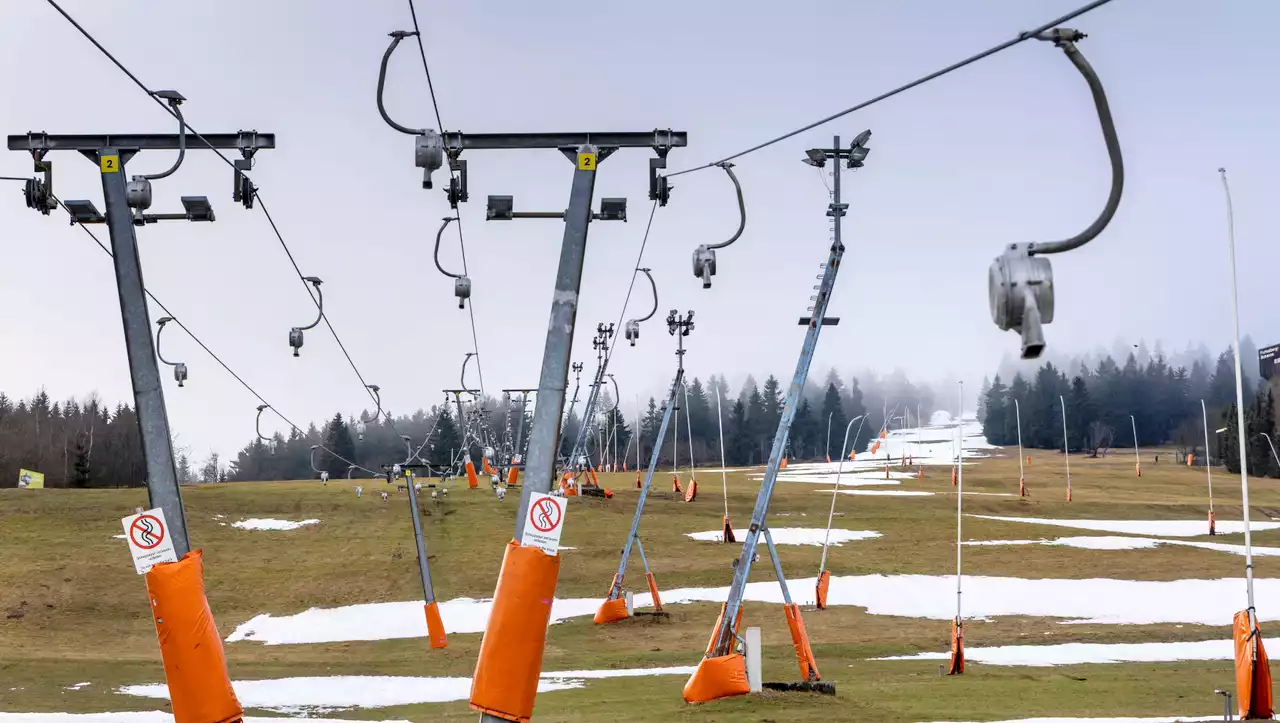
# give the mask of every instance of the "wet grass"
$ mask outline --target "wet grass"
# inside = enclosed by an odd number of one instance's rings
[[[861,608],[839,607],[805,615],[823,677],[837,683],[837,697],[777,694],[688,707],[680,700],[681,676],[589,681],[585,688],[540,696],[537,721],[603,721],[623,715],[630,721],[985,720],[1036,715],[1215,714],[1222,706],[1211,690],[1233,685],[1230,662],[1007,668],[973,665],[962,679],[939,677],[936,662],[870,662],[867,657],[947,649],[949,622],[867,615]],[[0,711],[158,710],[164,702],[119,695],[118,686],[163,679],[143,582],[133,572],[118,520],[147,501],[141,490],[64,491],[0,490]],[[224,484],[183,490],[192,542],[205,550],[207,594],[223,636],[258,613],[289,614],[316,607],[420,598],[407,499],[394,493],[386,503],[371,493],[357,499],[345,480],[322,488],[317,482]],[[1026,476],[1032,497],[965,496],[965,512],[991,515],[1129,519],[1205,519],[1206,496],[1204,469],[1172,464],[1167,450],[1155,466],[1146,451],[1142,479],[1134,476],[1132,456],[1072,460],[1073,502],[1067,504],[1061,454],[1034,453]],[[953,573],[955,499],[947,467],[928,467],[924,478],[880,488],[936,492],[928,497],[840,496],[835,526],[883,533],[881,537],[833,548],[828,563],[834,574]],[[247,642],[226,645],[235,679],[338,674],[471,675],[481,636],[452,634],[448,649],[431,652],[422,639],[278,646]],[[1037,546],[965,547],[965,573],[1040,578],[1110,578],[1152,580],[1240,577],[1242,557],[1177,546],[1117,551]],[[672,606],[670,621],[634,620],[599,628],[583,617],[550,627],[544,670],[695,665],[719,607],[706,603]],[[444,502],[421,501],[436,594],[442,599],[489,596],[514,522],[515,496],[499,504],[490,491],[454,489]],[[640,530],[650,562],[662,588],[727,585],[738,546],[692,541],[684,533],[718,528],[723,511],[719,472],[702,471],[698,501],[689,505],[670,491],[669,474],[659,476]],[[614,499],[573,498],[562,543],[578,549],[564,552],[558,594],[563,597],[601,596],[609,584],[635,506],[634,473],[603,475]],[[968,645],[1216,639],[1228,638],[1228,619],[1220,627],[1063,625],[1053,619],[1003,618],[967,624]],[[830,498],[827,484],[781,483],[771,508],[772,526],[823,527]],[[790,681],[797,673],[786,625],[777,606],[748,605],[743,624],[763,627],[765,678]],[[1017,457],[999,450],[965,469],[966,490],[1017,494]],[[476,719],[464,702],[341,712],[341,717],[424,721]],[[1103,534],[990,520],[965,519],[965,539],[1016,539]],[[744,528],[759,484],[751,471],[728,474],[730,512],[737,528]],[[320,518],[321,524],[283,532],[238,530],[226,523],[250,517]],[[782,545],[780,552],[788,577],[816,575],[821,549]],[[1238,479],[1219,471],[1214,490],[1219,520],[1240,519]],[[1255,480],[1251,490],[1256,513],[1280,509],[1280,492],[1269,481]],[[1275,577],[1276,558],[1259,558],[1257,575]],[[1279,530],[1255,534],[1255,544],[1280,545]],[[768,563],[754,566],[752,580],[773,579]],[[76,692],[64,688],[86,680],[93,685]],[[630,578],[642,580],[637,558]]]

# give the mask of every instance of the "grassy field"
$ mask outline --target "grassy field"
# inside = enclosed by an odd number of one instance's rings
[[[835,681],[838,696],[768,695],[690,706],[680,699],[683,675],[588,681],[586,688],[539,696],[536,721],[784,721],[868,721],[991,720],[1038,715],[1220,714],[1212,689],[1234,687],[1229,661],[1021,668],[972,665],[962,678],[940,677],[936,661],[871,662],[870,657],[947,649],[949,622],[867,614],[859,607],[837,607],[804,617],[824,679]],[[133,572],[118,520],[146,502],[145,490],[43,491],[0,489],[0,682],[0,712],[157,710],[165,703],[115,693],[120,685],[164,680],[143,581]],[[372,493],[358,499],[344,480],[322,488],[318,482],[230,483],[183,490],[192,544],[205,550],[207,595],[223,636],[259,613],[292,614],[309,608],[420,598],[408,505],[402,494],[384,502]],[[1066,503],[1061,454],[1033,453],[1027,477],[1031,498],[965,496],[966,513],[1053,517],[1204,520],[1207,509],[1203,469],[1177,465],[1168,450],[1154,466],[1147,451],[1141,480],[1134,477],[1132,456],[1072,460],[1073,502]],[[833,548],[828,564],[834,575],[877,573],[953,574],[955,500],[947,468],[931,467],[923,480],[905,480],[894,488],[936,492],[930,497],[840,496],[836,526],[883,533],[881,537]],[[444,651],[431,651],[423,639],[277,646],[245,641],[226,645],[232,676],[238,680],[310,675],[470,676],[481,636],[455,634]],[[1221,552],[1174,546],[1115,551],[1036,546],[966,547],[965,574],[1049,578],[1165,580],[1243,576],[1243,558]],[[550,627],[544,670],[695,665],[719,605],[673,605],[669,621],[637,619],[599,628],[583,617]],[[490,597],[504,545],[513,528],[514,498],[499,504],[488,490],[455,489],[446,503],[423,502],[424,524],[438,598]],[[700,498],[688,505],[669,492],[669,472],[651,497],[640,533],[662,588],[727,585],[738,547],[691,541],[684,533],[718,528],[722,511],[719,473],[700,471]],[[632,474],[603,475],[614,499],[573,498],[562,543],[578,549],[563,552],[559,597],[603,596],[611,579],[636,499]],[[1227,639],[1230,620],[1217,627],[1064,625],[1054,618],[1002,618],[967,623],[967,645]],[[763,627],[765,679],[793,680],[798,672],[780,607],[749,603],[742,624]],[[781,483],[771,509],[772,526],[823,527],[830,498],[825,484]],[[966,490],[1017,493],[1018,464],[1013,454],[999,450],[965,469]],[[335,712],[345,718],[475,721],[476,715],[462,702]],[[966,518],[965,539],[1021,539],[1092,534],[1075,530]],[[729,507],[737,528],[745,527],[759,485],[747,472],[729,474]],[[780,553],[789,578],[815,576],[821,551],[818,547],[781,546]],[[1219,521],[1240,519],[1238,479],[1219,471],[1214,490]],[[252,517],[323,520],[320,524],[285,532],[245,531],[222,523]],[[1280,493],[1270,481],[1256,480],[1251,491],[1255,520],[1280,516]],[[1275,557],[1257,560],[1257,576],[1276,577]],[[1280,545],[1279,530],[1255,534],[1255,545]],[[752,580],[772,580],[771,566],[765,560],[753,567]],[[629,580],[642,581],[637,557]],[[86,680],[93,685],[73,692],[65,688]]]

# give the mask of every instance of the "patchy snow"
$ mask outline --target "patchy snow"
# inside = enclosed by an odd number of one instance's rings
[[[822,546],[826,537],[826,528],[804,528],[785,527],[770,529],[774,542],[780,545],[803,545]],[[872,531],[860,531],[832,528],[830,532],[830,541],[832,545],[839,546],[844,542],[856,541],[881,537],[880,533]],[[687,533],[687,537],[701,541],[722,542],[723,529],[701,532]]]
[[[991,723],[1187,723],[1222,720],[1222,716],[1165,716],[1163,717],[1045,717],[988,722]]]
[[[326,676],[240,681],[232,683],[237,697],[244,707],[292,713],[322,712],[358,708],[377,708],[390,706],[448,702],[466,700],[471,692],[471,678],[461,677],[355,676]],[[585,687],[587,679],[597,679],[662,675],[690,675],[696,670],[692,665],[660,668],[556,671],[542,673],[537,692],[542,693]],[[128,695],[168,700],[169,690],[165,684],[123,686],[118,692]]]
[[[913,490],[850,490],[840,489],[837,493],[845,495],[876,496],[917,497],[921,496],[935,496],[933,492]],[[821,490],[817,490],[822,494],[829,494],[829,491]]]
[[[1197,548],[1229,553],[1241,556],[1245,556],[1245,547],[1241,545],[1195,541],[1134,537],[1106,536],[1081,536],[1052,539],[1028,540],[1001,540],[967,541],[962,544],[969,546],[1033,545],[1067,546],[1087,549],[1108,550],[1147,549],[1162,545],[1171,545]],[[1257,556],[1280,556],[1280,548],[1253,546],[1253,554]]]
[[[174,723],[174,718],[171,713],[163,711],[134,711],[132,712],[112,712],[81,714],[71,713],[8,713],[0,712],[0,723]],[[297,723],[298,718],[243,716],[243,723]],[[340,719],[324,718],[325,723],[410,723],[404,720],[368,721],[356,721]]]
[[[1086,519],[1074,520],[975,515],[966,515],[973,518],[1074,528],[1084,530],[1139,535],[1147,535],[1167,537],[1190,537],[1207,536],[1208,528],[1207,519],[1189,520],[1093,520]],[[1243,533],[1243,521],[1219,520],[1215,526],[1218,534]],[[1250,524],[1253,531],[1280,529],[1280,522],[1268,521],[1255,521]]]
[[[988,647],[965,647],[966,661],[999,666],[1046,667],[1064,665],[1141,662],[1145,663],[1191,661],[1234,660],[1233,641],[1227,639],[1190,642],[1158,642],[1129,644],[1071,643],[1052,645],[1015,645]],[[949,660],[949,652],[925,652],[917,654],[876,658],[872,660]],[[1264,640],[1264,646],[1280,646],[1280,638]]]
[[[115,539],[127,539],[125,534],[120,534],[118,535],[113,535],[112,538]]]
[[[92,682],[81,682],[72,685],[65,688],[65,690],[77,691],[83,688],[90,686]]]
[[[965,576],[965,614],[977,618],[1016,616],[1059,618],[1065,623],[1132,625],[1169,623],[1227,626],[1244,601],[1243,579],[1192,579],[1169,581],[1141,581],[1106,579],[1027,579],[1008,577]],[[420,601],[366,604],[327,609],[313,609],[287,616],[260,615],[238,626],[226,642],[255,641],[275,645],[425,637],[427,632]],[[954,575],[864,575],[831,577],[827,604],[863,607],[869,614],[947,620],[954,616]],[[438,604],[447,632],[456,634],[483,632],[493,601],[462,598]],[[600,597],[557,599],[552,604],[551,623],[593,615],[601,603]],[[1257,579],[1254,586],[1262,621],[1280,620],[1280,579]],[[661,592],[665,604],[725,601],[728,587],[708,588],[677,588]],[[782,603],[781,590],[774,580],[748,583],[745,597],[750,602]],[[789,580],[796,604],[814,605],[815,577]],[[634,599],[636,608],[652,607],[650,593],[637,590]]]
[[[320,519],[311,519],[299,521],[293,521],[265,518],[254,518],[231,523],[233,527],[248,530],[264,530],[281,531],[294,530],[306,526],[320,523]]]

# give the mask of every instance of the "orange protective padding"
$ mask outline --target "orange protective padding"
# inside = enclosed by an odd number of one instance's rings
[[[1020,477],[1019,486],[1019,497],[1027,497],[1027,492],[1024,478]]]
[[[518,486],[519,482],[519,468],[512,467],[508,473],[507,483],[508,487]]]
[[[1031,456],[1027,454],[1026,459],[1026,465],[1029,466],[1031,465]]]
[[[594,468],[588,467],[588,476],[593,486],[600,487],[599,482]]]
[[[615,493],[610,489],[606,488],[603,490],[605,499],[611,499]]]
[[[1140,463],[1136,463],[1136,476],[1140,478],[1142,475],[1142,471]]]
[[[223,646],[204,592],[202,550],[194,550],[177,562],[156,564],[144,577],[151,604],[175,723],[227,723],[241,719],[243,711],[230,682]]]
[[[887,480],[890,479],[889,472],[889,467],[887,462],[886,461],[885,470],[885,477],[883,477]]]
[[[784,611],[791,634],[800,670],[802,680],[809,681],[817,681],[821,679],[802,618],[800,609],[797,604],[784,605]]]
[[[856,460],[856,451],[851,450],[851,451],[849,455],[849,459],[852,461]]]
[[[628,471],[628,466],[626,462],[622,463],[622,472],[624,472],[624,473]]]
[[[819,609],[826,609],[826,604],[830,581],[830,571],[824,570],[819,576],[816,583],[816,607]]]
[[[1210,510],[1208,514],[1209,526],[1209,535],[1216,535],[1216,516],[1214,511]]]
[[[780,464],[780,468],[784,468],[783,469],[787,468],[788,464],[788,460],[785,456],[781,460]]]
[[[963,622],[957,618],[953,620],[953,627],[951,639],[951,646],[950,663],[948,675],[954,675],[963,674],[965,661],[964,652]]]
[[[747,677],[744,656],[739,653],[718,657],[704,657],[684,687],[682,697],[687,703],[702,703],[726,697],[749,694],[750,689]]]
[[[468,488],[473,489],[478,487],[478,480],[474,464],[469,458],[465,463],[465,467],[468,483]]]
[[[917,477],[918,479],[922,479],[924,478],[924,474],[923,467],[918,467],[917,470]]]
[[[1256,625],[1250,630],[1248,610],[1236,612],[1233,621],[1233,631],[1238,705],[1240,719],[1271,719],[1273,714],[1272,703],[1272,683],[1268,659],[1264,649],[1260,632]]]
[[[1066,501],[1071,503],[1072,499],[1072,493],[1070,488],[1068,488],[1066,492]]]
[[[826,463],[828,463],[828,465],[831,461],[830,456],[828,455],[826,455]]]
[[[611,623],[626,619],[629,617],[627,610],[625,598],[620,597],[619,598],[610,600],[605,600],[595,614],[593,622],[598,625]]]
[[[508,720],[524,722],[531,719],[539,679],[548,626],[561,560],[559,555],[548,555],[539,548],[522,546],[514,540],[507,545],[473,679],[469,701],[473,709]]]
[[[447,647],[447,640],[446,633],[436,600],[424,605],[426,618],[429,642],[432,649],[441,649]]]
[[[881,443],[877,440],[873,445],[870,451],[871,454],[873,455],[877,453]]]
[[[736,539],[731,524],[730,518],[726,515],[723,519],[723,529],[722,542],[727,543],[735,543]]]
[[[696,499],[697,493],[697,483],[696,479],[691,479],[684,497],[684,502],[692,502]]]
[[[495,474],[494,470],[490,465],[487,457],[482,457],[482,467],[484,474],[489,475]]]
[[[635,484],[636,488],[638,489],[642,488],[642,478],[641,474],[637,469]]]
[[[957,474],[955,466],[953,466],[951,472],[951,482],[953,486],[957,485]]]
[[[646,572],[646,577],[655,612],[662,612],[664,610],[656,580],[651,572]]]
[[[1186,462],[1187,466],[1192,466],[1193,464],[1193,455],[1192,453],[1188,453],[1186,457]]]
[[[713,649],[716,641],[716,634],[723,621],[723,617],[727,607],[727,603],[722,603],[722,608],[718,616],[710,639],[706,651],[706,655],[711,655]],[[734,626],[734,630],[735,636],[740,623],[745,605],[740,605],[737,617]]]
[[[679,479],[677,474],[673,472],[672,483],[673,488],[673,492],[677,493],[681,493],[683,491],[680,485]]]

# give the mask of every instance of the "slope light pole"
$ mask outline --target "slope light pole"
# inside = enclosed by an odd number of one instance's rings
[[[1025,460],[1022,442],[1020,418],[1020,407],[1019,402],[1015,397],[1015,410],[1019,455],[1020,476],[1019,483],[1020,488],[1019,493],[1020,497],[1026,497],[1025,480],[1025,471],[1024,464]]]
[[[7,136],[7,149],[29,154],[35,161],[36,170],[45,174],[45,181],[28,180],[27,205],[47,215],[58,203],[52,189],[52,163],[43,159],[51,151],[77,151],[99,167],[106,213],[100,213],[89,199],[62,202],[76,224],[104,223],[108,226],[132,385],[145,464],[149,504],[164,511],[177,555],[181,558],[191,550],[173,455],[171,436],[149,317],[135,228],[160,221],[178,220],[211,222],[215,220],[207,196],[182,196],[183,213],[146,213],[152,202],[151,181],[166,178],[180,167],[190,140],[193,149],[239,149],[246,160],[243,171],[257,150],[274,148],[274,136],[250,131],[189,137],[179,106],[184,98],[175,91],[157,91],[152,95],[168,101],[171,112],[179,121],[179,134],[50,135],[42,132]],[[125,167],[138,152],[173,149],[180,153],[172,167],[163,172],[126,178]],[[235,178],[238,192],[242,182],[252,188],[236,160]],[[243,205],[252,206],[252,191]]]
[[[1141,467],[1138,440],[1136,430],[1136,422],[1133,414],[1130,415],[1134,438],[1135,454],[1136,476],[1141,478]]]
[[[1275,446],[1273,442],[1268,433],[1263,432],[1259,434],[1267,440],[1274,459],[1276,460],[1278,467],[1280,467],[1280,455],[1277,454]]]
[[[816,600],[818,609],[826,609],[826,589],[829,584],[830,575],[825,566],[828,553],[830,529],[833,523],[835,506],[840,487],[843,469],[844,457],[842,452],[838,465],[837,475],[833,489],[826,532],[824,538],[823,548],[817,580],[817,591]],[[852,419],[847,423],[842,445],[842,450],[848,446],[849,434],[854,422],[865,421],[866,414],[862,414]],[[859,433],[863,425],[859,424]],[[857,435],[855,435],[855,444],[856,446]]]
[[[1242,508],[1246,554],[1246,584],[1250,631],[1257,625],[1253,579],[1253,561],[1252,557],[1246,447],[1246,431],[1242,377],[1234,237],[1233,209],[1225,168],[1218,168],[1226,197],[1228,221],[1228,251],[1231,279],[1233,326],[1233,338],[1237,409],[1237,436],[1242,492]],[[1241,700],[1241,705],[1246,705],[1249,701]]]
[[[829,158],[833,160],[833,189],[827,213],[833,220],[833,233],[830,247],[810,316],[800,318],[800,323],[807,329],[773,442],[768,462],[741,551],[736,563],[726,602],[711,638],[706,656],[685,688],[686,701],[700,676],[716,677],[714,666],[704,665],[709,659],[734,655],[739,638],[736,629],[750,571],[762,533],[768,544],[767,516],[783,453],[822,328],[839,320],[825,317],[845,250],[841,237],[841,220],[849,206],[841,201],[841,161],[847,161],[849,168],[860,168],[869,151],[866,144],[871,134],[868,129],[856,137],[849,148],[841,148],[838,135],[834,138],[832,147],[809,149],[807,163],[822,168]],[[774,564],[787,601],[785,584],[775,553]]]
[[[1066,471],[1067,490],[1066,495],[1066,501],[1070,502],[1072,498],[1071,489],[1071,483],[1069,463],[1069,446],[1065,408],[1065,401],[1062,394],[1060,396],[1060,404],[1062,413],[1064,440],[1064,460]]]
[[[832,419],[834,413],[830,412],[828,418],[828,424],[826,433],[825,452],[825,458],[828,463],[830,462],[829,445]]]
[[[1201,398],[1202,413],[1202,417],[1204,428],[1205,452],[1205,466],[1207,477],[1209,501],[1209,535],[1216,535],[1216,520],[1213,507],[1212,478],[1211,465],[1209,447],[1209,433],[1207,421],[1207,409],[1204,400]]]
[[[963,642],[964,638],[961,599],[962,589],[962,539],[961,535],[962,523],[963,477],[963,428],[962,424],[957,428],[959,441],[957,461],[958,473],[957,478],[956,569],[957,614],[955,618],[952,639],[952,653],[948,675],[962,674],[964,670]],[[962,417],[963,403],[963,382],[960,380],[958,392],[958,406]]]

